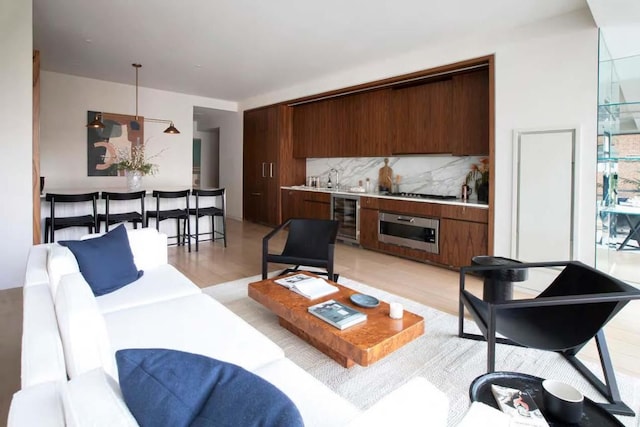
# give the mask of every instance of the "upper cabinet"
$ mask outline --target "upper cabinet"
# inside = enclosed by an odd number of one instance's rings
[[[293,128],[294,156],[298,158],[377,156],[388,154],[387,142],[388,138],[386,133],[389,126],[389,119],[388,110],[390,89],[372,91],[335,97],[307,103],[293,107]]]
[[[396,83],[382,88],[349,94],[338,95],[293,106],[293,155],[297,158],[353,157],[372,157],[415,154],[489,155],[489,74],[488,67],[484,67],[406,83]]]
[[[389,130],[390,150],[390,155],[415,154],[432,154],[451,153],[452,103],[452,81],[450,77],[437,81],[430,81],[414,85],[395,88],[391,91],[391,101],[389,110],[391,118]]]
[[[452,116],[453,120],[451,129],[450,140],[451,148],[450,152],[454,155],[489,155],[489,132],[490,126],[489,103],[489,68],[482,68],[477,70],[459,74],[453,76]]]

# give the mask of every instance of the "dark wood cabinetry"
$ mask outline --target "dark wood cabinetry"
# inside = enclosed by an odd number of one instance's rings
[[[248,111],[244,113],[243,197],[243,215],[246,220],[275,226],[281,222],[281,197],[280,186],[304,182],[306,165],[304,159],[293,159],[293,148],[291,134],[291,108],[284,106],[272,106]]]
[[[440,263],[450,266],[459,267],[471,264],[471,258],[476,255],[488,255],[488,209],[451,205],[443,205],[441,209],[440,232]]]
[[[486,255],[488,243],[488,227],[486,223],[481,223],[448,219],[444,218],[440,220],[440,263],[446,265],[454,267],[459,267],[471,264],[471,257],[478,255]]]
[[[489,155],[490,116],[489,99],[489,69],[487,67],[482,69],[453,76],[452,115],[455,124],[451,129],[451,135],[452,155]]]
[[[360,231],[360,242],[363,248],[376,250],[408,258],[425,261],[457,268],[469,264],[472,256],[488,254],[488,228],[487,224],[488,210],[483,208],[418,202],[361,197]],[[440,219],[439,234],[439,254],[435,254],[390,244],[378,242],[378,215],[380,211],[395,213],[405,215],[434,218]]]
[[[293,130],[294,154],[295,158],[359,157],[418,154],[489,155],[489,71],[486,67],[479,69],[408,84],[400,84],[381,89],[333,97],[293,106]]]
[[[373,209],[364,207],[363,203],[361,203],[360,218],[360,243],[362,247],[369,249],[378,249],[378,214],[379,212],[377,208]]]
[[[387,147],[389,122],[388,108],[390,90],[386,89],[349,95],[311,102],[293,107],[293,125],[294,157],[301,158],[375,156],[387,155],[389,151]]]
[[[440,204],[362,196],[360,200],[360,244],[363,248],[376,250],[404,257],[458,268],[469,264],[472,256],[488,254],[488,210],[478,207]],[[410,216],[439,219],[439,253],[437,254],[378,241],[378,217],[380,211]],[[282,217],[283,221],[289,218],[310,218],[329,219],[331,215],[330,209],[331,193],[282,189]]]
[[[331,201],[331,195],[327,193],[305,191],[282,189],[282,221],[292,218],[331,219],[330,205]]]
[[[390,114],[391,120],[389,131],[390,149],[392,155],[405,154],[430,154],[451,153],[452,99],[452,80],[450,77],[443,80],[426,82],[421,84],[391,90]]]

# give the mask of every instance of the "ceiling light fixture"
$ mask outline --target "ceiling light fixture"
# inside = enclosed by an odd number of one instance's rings
[[[170,125],[162,132],[169,134],[180,134],[180,131],[176,128],[171,120],[149,118],[145,116],[144,121],[154,123],[164,123]],[[132,64],[136,71],[136,78],[135,89],[136,87],[135,119],[138,120],[139,119],[138,112],[138,72],[142,65],[137,63]],[[103,129],[105,126],[102,120],[102,113],[97,113],[94,120],[87,124],[86,127],[91,128],[96,128]]]

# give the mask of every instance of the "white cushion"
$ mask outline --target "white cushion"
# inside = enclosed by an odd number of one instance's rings
[[[201,293],[200,287],[198,287],[185,276],[172,266],[168,264],[164,264],[153,268],[144,270],[144,275],[137,280],[113,292],[100,296],[96,298],[98,306],[102,313],[106,313],[145,304]]]
[[[47,265],[47,269],[49,276],[49,280],[52,294],[55,298],[60,279],[65,275],[76,273],[80,271],[76,258],[68,248],[55,243],[49,246],[48,250]]]
[[[133,427],[138,425],[123,399],[122,395],[116,382],[101,369],[95,369],[70,380],[66,385],[63,395],[64,414],[68,427],[84,427],[89,426],[96,427],[129,426]]]
[[[385,396],[364,412],[348,426],[353,427],[368,427],[373,425],[386,426],[402,426],[419,425],[432,427],[447,426],[449,402],[445,394],[423,377],[415,377],[397,389]]]
[[[268,381],[285,393],[294,403],[300,412],[306,427],[343,426],[356,417],[360,412],[355,406],[332,391],[325,385],[288,359],[281,359],[254,370],[254,373]]]
[[[134,258],[134,262],[139,270],[149,270],[168,263],[167,240],[167,235],[159,232],[154,228],[144,228],[136,230],[127,230],[129,241]]]
[[[10,427],[28,427],[32,426],[47,427],[65,427],[65,421],[61,396],[61,387],[63,387],[63,383],[57,382],[49,382],[25,388],[14,394],[10,405],[7,426]]]
[[[47,270],[47,260],[49,244],[32,246],[29,251],[25,275],[25,281],[24,286],[25,288],[33,285],[49,284],[49,276]]]
[[[168,263],[167,240],[166,234],[160,233],[154,228],[142,228],[140,229],[127,229],[127,234],[129,239],[129,243],[134,257],[134,262],[138,270],[142,270],[151,269]],[[89,239],[99,237],[105,233],[95,233],[82,236],[81,240]]]
[[[103,316],[100,312],[93,294],[89,286],[79,272],[62,277],[55,300],[55,309],[63,346],[68,376],[72,378],[101,366],[110,375],[115,376],[117,372],[115,368],[116,364],[114,354],[111,348]],[[129,327],[135,326],[132,322]]]
[[[23,323],[21,365],[21,387],[25,388],[40,383],[59,380],[66,380],[67,376],[62,346],[57,321],[50,289],[48,284],[28,286],[23,289]]]
[[[198,294],[152,304],[135,307],[125,310],[108,313],[104,315],[113,351],[130,348],[166,348],[199,354],[239,365],[250,371],[270,362],[284,357],[283,350],[254,328],[214,299],[204,294]]]

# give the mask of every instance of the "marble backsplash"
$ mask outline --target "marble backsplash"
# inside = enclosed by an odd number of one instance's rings
[[[466,176],[473,164],[479,164],[482,157],[478,156],[469,156],[459,157],[445,155],[441,156],[412,156],[388,157],[390,166],[393,170],[394,177],[400,175],[400,182],[398,191],[432,194],[460,196],[461,186],[465,181]],[[379,169],[384,166],[384,158],[378,157],[371,157],[367,158],[322,158],[308,159],[306,164],[307,176],[320,176],[321,186],[325,186],[330,172],[332,168],[337,170],[339,174],[339,183],[341,188],[347,188],[357,186],[360,180],[364,183],[369,177],[372,191],[377,191]],[[335,186],[335,173],[331,173],[331,180]],[[472,198],[477,197],[473,193]]]

